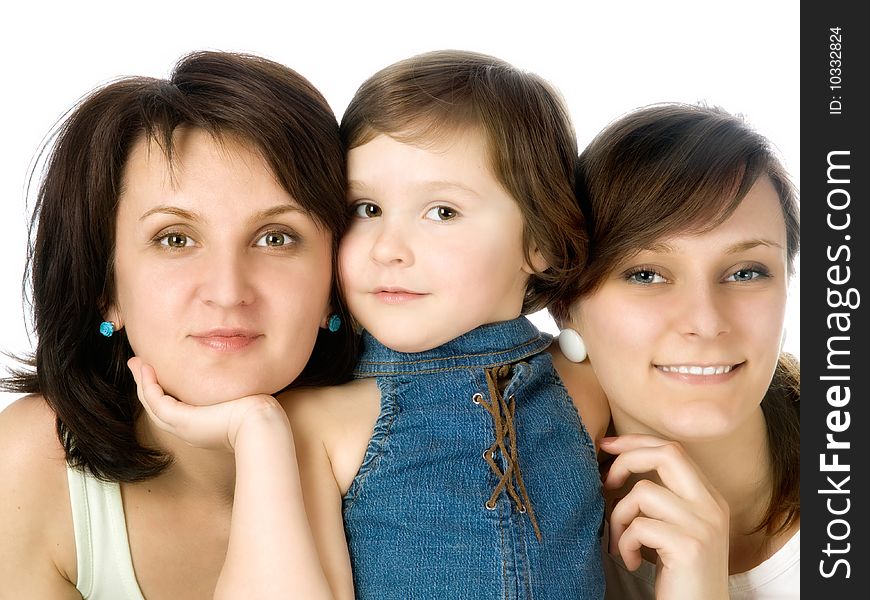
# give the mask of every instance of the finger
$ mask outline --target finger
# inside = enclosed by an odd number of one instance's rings
[[[692,532],[663,521],[641,517],[634,520],[629,528],[623,534],[618,545],[618,551],[629,570],[635,570],[640,566],[642,559],[641,550],[644,546],[655,550],[660,564],[658,570],[657,585],[664,583],[661,579],[670,573],[668,578],[675,577],[679,579],[678,587],[684,589],[711,590],[714,582],[727,583],[728,561],[727,536],[711,540],[701,540]],[[708,597],[689,593],[689,598]],[[668,587],[674,586],[672,581]],[[663,597],[671,597],[668,593]]]
[[[658,520],[644,517],[638,517],[632,521],[631,525],[624,531],[619,540],[616,549],[629,570],[634,571],[642,564],[641,548],[645,546],[660,551],[672,545],[681,537],[677,532],[675,526]]]
[[[603,482],[605,489],[615,489],[623,486],[630,476],[635,474],[656,473],[664,486],[672,490],[685,499],[698,501],[710,498],[718,498],[718,494],[698,467],[691,459],[678,442],[664,442],[659,445],[651,446],[643,446],[623,452],[613,461]]]
[[[133,376],[136,387],[137,396],[141,404],[145,405],[145,401],[141,385],[141,369],[144,362],[138,357],[134,356],[128,360],[127,364]],[[145,406],[147,411],[149,407]]]
[[[634,485],[630,492],[613,507],[610,517],[611,530],[610,551],[615,553],[615,547],[623,533],[635,519],[642,516],[672,524],[685,531],[702,531],[715,530],[716,535],[726,536],[728,532],[720,527],[723,521],[720,517],[718,506],[714,503],[697,505],[688,502],[668,489],[649,480],[641,480]]]
[[[601,449],[610,454],[620,454],[627,451],[642,448],[649,448],[658,447],[672,442],[670,440],[647,434],[624,434],[617,436],[610,436],[602,438],[599,442]]]
[[[188,417],[188,409],[192,408],[172,397],[165,394],[157,379],[155,370],[149,365],[142,363],[140,371],[140,399],[154,421],[164,429],[168,431],[173,432],[183,427]]]
[[[683,524],[690,519],[680,512],[691,511],[686,502],[664,487],[648,480],[641,480],[634,485],[629,493],[622,498],[613,506],[610,517],[611,531],[611,550],[614,551],[615,546],[622,534],[635,518],[642,516],[675,523]]]

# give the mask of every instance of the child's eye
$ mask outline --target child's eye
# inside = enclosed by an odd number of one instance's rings
[[[159,245],[171,248],[183,248],[192,244],[193,240],[188,236],[184,234],[176,232],[171,232],[155,238],[155,240]]]
[[[353,215],[359,218],[372,218],[381,216],[382,212],[380,207],[375,204],[368,202],[361,202],[353,206]]]
[[[426,218],[434,220],[443,221],[449,220],[455,218],[458,214],[456,210],[446,206],[438,206],[429,210],[426,214]]]
[[[285,232],[277,231],[270,231],[258,238],[255,244],[256,246],[267,247],[281,247],[293,244],[296,240],[292,235]]]
[[[653,284],[666,282],[666,280],[661,274],[654,270],[647,268],[639,268],[626,272],[623,276],[627,282],[638,284]]]
[[[757,279],[770,277],[770,275],[768,271],[762,267],[754,266],[750,267],[745,267],[737,270],[725,278],[726,281],[741,282],[748,282]]]

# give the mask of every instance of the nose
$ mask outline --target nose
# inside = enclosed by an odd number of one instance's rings
[[[678,317],[683,334],[695,338],[715,338],[730,331],[730,320],[728,312],[727,290],[721,288],[721,284],[714,282],[706,282],[691,286],[683,290],[684,296],[683,302],[678,303],[679,311]]]
[[[409,242],[409,232],[400,219],[381,218],[378,229],[374,234],[370,251],[370,256],[375,262],[383,265],[402,266],[411,266],[414,261],[414,255]]]
[[[253,279],[255,275],[246,263],[244,253],[231,249],[226,248],[209,254],[201,263],[198,270],[200,280],[199,289],[200,298],[205,303],[222,307],[232,307],[251,304],[254,299]]]

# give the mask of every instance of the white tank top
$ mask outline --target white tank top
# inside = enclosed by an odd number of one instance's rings
[[[135,577],[126,529],[125,518],[119,484],[100,481],[89,474],[68,466],[67,471],[77,556],[77,589],[85,600],[144,600]]]

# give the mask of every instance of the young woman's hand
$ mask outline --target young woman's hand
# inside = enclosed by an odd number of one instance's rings
[[[138,397],[154,424],[161,429],[198,448],[234,450],[242,427],[269,426],[289,429],[289,423],[283,409],[274,397],[263,394],[253,395],[208,406],[196,406],[184,403],[166,394],[158,382],[154,369],[135,356],[127,362],[136,382]]]
[[[641,546],[657,551],[656,600],[728,600],[729,510],[727,504],[689,457],[679,443],[650,436],[633,434],[602,439],[600,449],[616,456],[604,480],[605,491],[613,491],[623,487],[633,474],[652,474],[655,479],[642,479],[633,484],[627,494],[616,502],[610,514],[610,553],[620,554],[627,567],[633,571],[641,565]]]

